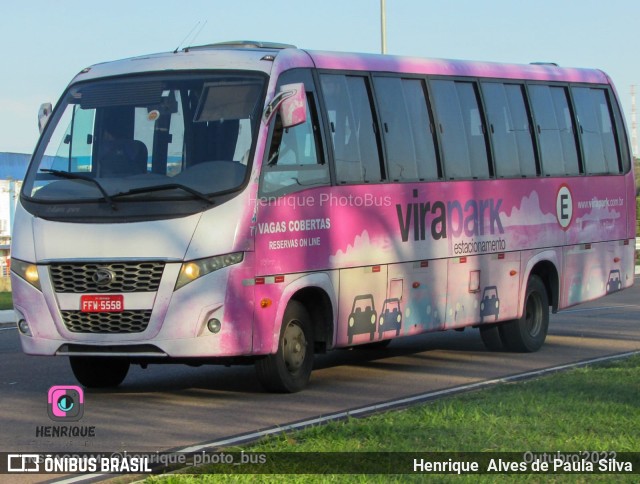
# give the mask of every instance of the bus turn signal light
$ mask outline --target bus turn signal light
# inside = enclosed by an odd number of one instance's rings
[[[30,284],[36,288],[40,290],[40,283],[39,278],[38,267],[34,264],[26,262],[16,259],[11,259],[11,270]]]
[[[271,306],[272,302],[272,300],[268,298],[263,298],[260,302],[261,309],[262,308],[267,308]]]

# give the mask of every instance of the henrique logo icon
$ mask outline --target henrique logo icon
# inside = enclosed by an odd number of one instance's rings
[[[82,388],[78,386],[66,386],[58,385],[50,388],[48,392],[48,403],[47,407],[49,417],[55,421],[77,421],[82,418],[84,410],[84,396]]]

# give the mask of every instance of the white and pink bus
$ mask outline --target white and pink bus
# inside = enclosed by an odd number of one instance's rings
[[[610,78],[600,70],[563,68],[551,64],[515,65],[308,51],[281,44],[238,42],[198,47],[95,65],[77,74],[49,117],[42,109],[42,133],[25,180],[15,218],[12,270],[13,296],[23,350],[28,354],[68,356],[78,382],[89,387],[117,386],[123,381],[131,364],[180,363],[255,363],[260,380],[268,390],[294,392],[308,385],[314,353],[351,346],[383,346],[394,338],[450,329],[478,328],[487,349],[532,352],[544,345],[550,313],[631,286],[634,278],[635,191],[630,152],[621,111]]]

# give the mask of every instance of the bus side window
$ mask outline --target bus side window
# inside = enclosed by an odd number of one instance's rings
[[[380,182],[382,178],[380,160],[372,110],[366,81],[365,77],[324,74],[321,77],[321,84],[328,114],[336,168],[336,175],[338,183],[357,183]]]
[[[388,164],[389,180],[397,181],[435,180],[439,178],[438,163],[433,135],[431,131],[432,120],[427,105],[423,80],[376,76],[374,81],[376,96],[379,102],[383,136],[385,140],[386,154]]]
[[[430,80],[433,93],[438,129],[442,145],[445,170],[445,176],[450,179],[478,179],[489,178],[490,174],[485,134],[486,130],[484,126],[474,83],[458,81],[440,80]]]
[[[608,98],[610,102],[611,114],[613,118],[615,133],[615,139],[618,150],[619,162],[619,169],[620,173],[626,173],[632,168],[632,159],[629,142],[623,120],[621,110],[615,95],[608,89]]]
[[[619,160],[610,107],[608,103],[605,90],[600,88],[573,87],[572,92],[579,124],[579,131],[583,149],[586,172],[592,174],[619,173]]]
[[[512,84],[493,82],[482,82],[482,90],[486,107],[489,126],[489,132],[493,142],[495,164],[498,177],[537,176],[537,171],[533,140],[533,135],[526,107],[523,86],[519,84]]]
[[[307,118],[305,122],[291,128],[283,128],[281,118],[279,113],[275,116],[268,157],[263,166],[263,175],[261,192],[266,195],[279,195],[301,190],[308,187],[329,183],[329,173],[328,168],[323,159],[319,136],[320,130],[312,93],[307,93]]]
[[[566,88],[561,86],[534,85],[529,85],[529,91],[540,145],[541,159],[544,174],[554,176],[579,175],[581,171],[578,157],[574,127],[567,97]]]

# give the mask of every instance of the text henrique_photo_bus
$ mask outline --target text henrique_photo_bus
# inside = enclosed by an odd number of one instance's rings
[[[635,187],[629,146],[619,102],[609,76],[597,69],[562,68],[552,64],[514,65],[302,50],[290,45],[255,42],[228,42],[100,64],[85,69],[74,78],[54,109],[44,104],[40,114],[41,137],[28,170],[16,212],[11,266],[14,303],[23,350],[28,354],[67,356],[76,379],[86,387],[113,387],[123,382],[131,364],[180,363],[196,365],[254,363],[261,383],[270,391],[295,392],[308,385],[315,353],[351,346],[382,347],[395,338],[448,329],[477,328],[487,349],[532,352],[544,345],[550,313],[633,285],[635,238]]]

